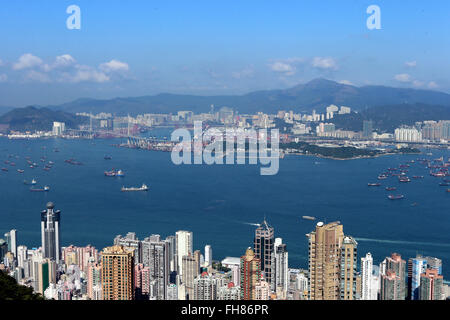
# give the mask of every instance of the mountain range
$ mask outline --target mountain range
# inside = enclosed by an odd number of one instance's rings
[[[151,96],[131,97],[125,97],[103,100],[84,98],[59,105],[47,106],[51,109],[75,113],[80,112],[91,112],[95,113],[106,112],[118,115],[152,113],[175,113],[181,110],[190,110],[196,113],[209,112],[212,104],[216,110],[224,106],[230,107],[242,114],[251,114],[260,111],[267,113],[275,113],[279,110],[292,110],[296,112],[310,112],[314,109],[319,112],[323,112],[326,107],[331,104],[348,106],[357,111],[376,106],[423,103],[434,105],[450,106],[450,94],[436,91],[405,88],[397,88],[371,85],[359,87],[320,78],[286,89],[256,91],[241,95],[200,96],[163,93]]]

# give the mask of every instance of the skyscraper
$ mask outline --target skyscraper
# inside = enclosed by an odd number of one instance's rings
[[[357,242],[351,237],[345,235],[340,252],[340,258],[341,256],[340,265],[340,300],[353,300],[360,298],[357,288]]]
[[[419,300],[443,300],[443,276],[438,274],[438,270],[429,268],[425,270],[425,272],[420,275],[420,279]]]
[[[259,283],[261,279],[261,262],[259,258],[257,258],[254,252],[251,248],[248,248],[244,256],[242,256],[240,260],[241,262],[240,270],[241,276],[240,282],[241,286],[241,300],[254,300],[256,296],[256,287]]]
[[[188,301],[194,299],[194,279],[198,276],[199,272],[199,261],[191,254],[182,257],[182,267],[183,273],[181,277],[182,283],[185,287],[185,293]]]
[[[17,230],[13,229],[4,234],[7,243],[8,251],[14,254],[14,257],[17,258]]]
[[[150,294],[150,299],[155,300],[163,300],[167,298],[167,287],[169,284],[170,264],[169,257],[170,243],[167,241],[161,241],[160,236],[154,237],[146,238],[143,243],[148,242],[149,251],[148,255],[149,257],[148,264],[147,264],[150,271],[150,285],[151,289]]]
[[[51,202],[47,202],[47,209],[41,212],[41,238],[42,242],[43,258],[49,258],[54,260],[59,263],[60,260],[60,235],[59,231],[60,217],[60,210],[54,210],[54,204]]]
[[[176,232],[176,258],[177,262],[176,264],[177,268],[177,272],[181,277],[183,273],[183,265],[182,267],[183,256],[186,256],[190,254],[193,254],[193,232],[181,230]]]
[[[417,258],[410,258],[408,261],[408,300],[419,300],[419,288],[420,284],[421,274],[424,273],[427,268],[427,260],[420,256],[415,257]]]
[[[274,228],[269,226],[265,219],[262,224],[255,230],[254,247],[254,253],[256,258],[260,259],[261,267],[264,277],[269,284],[271,283],[272,271],[272,256],[274,249]]]
[[[381,300],[405,300],[405,292],[406,288],[405,273],[406,262],[400,258],[402,257],[397,253],[393,253],[391,257],[387,257],[383,263],[385,265],[384,270],[380,270],[381,282]]]
[[[212,262],[212,249],[210,245],[205,245],[205,266],[211,266]]]
[[[134,250],[130,248],[122,246],[111,246],[103,249],[102,256],[102,269],[101,273],[102,283],[102,292],[104,300],[134,300]]]
[[[343,226],[338,222],[333,222],[326,225],[322,222],[318,222],[315,230],[307,235],[309,242],[309,298],[312,300],[338,300],[340,297],[340,271],[341,248],[344,237]]]
[[[288,254],[286,244],[282,243],[282,238],[276,238],[274,245],[274,252],[272,256],[272,262],[271,291],[275,292],[282,297],[286,297],[287,292],[289,284],[288,261]]]
[[[374,288],[374,284],[377,284],[373,280],[374,276],[373,275],[373,259],[371,253],[367,253],[365,257],[361,258],[361,300],[377,300],[377,294],[378,288]]]

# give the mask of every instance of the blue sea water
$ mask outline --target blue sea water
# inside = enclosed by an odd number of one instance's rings
[[[411,164],[409,176],[421,175],[425,178],[401,184],[395,177],[382,181],[382,187],[368,187],[367,182],[377,182],[377,176],[389,168],[426,155],[400,155],[345,161],[341,161],[305,156],[287,156],[280,160],[280,170],[276,176],[261,176],[259,165],[173,165],[169,153],[112,147],[119,140],[9,140],[1,138],[0,143],[0,167],[9,167],[9,172],[0,171],[0,234],[14,228],[18,230],[18,243],[33,247],[40,247],[40,213],[51,200],[61,212],[61,241],[63,246],[72,244],[82,246],[90,244],[100,248],[111,245],[115,235],[134,231],[141,239],[151,234],[170,235],[181,229],[194,231],[194,248],[203,250],[205,243],[213,246],[213,259],[221,259],[227,256],[241,256],[252,243],[256,223],[260,223],[265,218],[275,229],[275,234],[287,243],[290,267],[307,268],[308,243],[305,234],[313,230],[316,222],[302,219],[303,215],[314,216],[325,222],[340,221],[344,226],[344,232],[358,239],[358,252],[359,258],[371,251],[377,264],[392,252],[398,252],[406,259],[419,253],[438,257],[443,260],[443,272],[446,279],[450,277],[450,196],[445,187],[438,186],[440,179],[428,175],[428,170],[418,163]],[[47,193],[33,192],[22,182],[36,177],[39,186],[49,185],[52,190]],[[395,201],[388,200],[385,186],[396,186],[406,199]],[[149,192],[120,192],[121,186],[139,186],[145,182],[150,188]],[[103,172],[112,168],[121,169],[126,173],[124,178],[105,177]],[[38,160],[43,156],[56,163],[49,172],[42,170],[43,164]],[[427,158],[450,157],[449,150],[432,150],[433,156]],[[18,156],[15,168],[3,163],[10,153]],[[32,170],[26,163],[26,155],[41,166]],[[64,159],[74,158],[84,164],[80,166],[66,164]],[[104,160],[105,154],[111,155],[113,160]],[[16,169],[25,169],[22,175]]]

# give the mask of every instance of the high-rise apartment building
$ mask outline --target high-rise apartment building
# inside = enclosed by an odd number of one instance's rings
[[[285,297],[287,293],[289,286],[288,260],[288,252],[285,244],[283,243],[281,238],[276,238],[274,244],[274,251],[272,257],[272,262],[271,291],[276,292],[278,297],[279,296]]]
[[[318,222],[315,230],[307,235],[309,242],[309,298],[312,300],[338,300],[340,297],[340,275],[341,271],[340,266],[342,241],[344,240],[343,226],[338,222],[333,222],[325,225],[323,222]]]
[[[420,275],[420,279],[419,298],[421,300],[444,300],[443,293],[444,293],[443,288],[443,276],[439,274],[436,269],[426,269],[425,272]]]
[[[274,228],[268,225],[265,219],[262,224],[255,230],[254,247],[254,253],[256,258],[260,260],[261,268],[261,272],[263,272],[264,277],[269,284],[271,283],[272,273],[272,255],[274,251]]]
[[[198,276],[199,272],[199,261],[191,254],[182,257],[182,267],[183,273],[181,277],[182,283],[185,287],[185,293],[188,300],[192,300],[194,296],[194,279]]]
[[[150,268],[145,266],[142,264],[139,264],[135,265],[134,275],[135,297],[136,300],[149,300],[150,298]]]
[[[87,271],[87,294],[90,300],[100,300],[96,298],[99,298],[97,294],[96,295],[97,288],[101,288],[101,265],[95,262],[93,262],[88,264]]]
[[[381,282],[381,291],[380,289],[381,300],[405,300],[406,296],[406,285],[405,276],[406,262],[401,257],[398,253],[393,253],[391,257],[387,257],[383,263],[384,265],[383,270],[380,270]]]
[[[105,248],[102,252],[101,262],[102,266],[101,274],[102,284],[102,292],[104,300],[134,300],[134,255],[135,251],[134,249],[122,246],[113,246]]]
[[[241,277],[240,281],[241,291],[241,300],[254,300],[256,296],[255,290],[261,279],[261,262],[259,258],[257,258],[254,252],[250,247],[246,251],[245,255],[241,257],[240,262],[241,260],[240,271]]]
[[[360,295],[357,289],[357,243],[352,237],[346,236],[344,238],[340,252],[340,300],[353,300],[360,299]]]
[[[205,266],[211,266],[212,262],[212,249],[210,245],[205,245]]]
[[[367,253],[365,257],[361,258],[361,300],[377,300],[378,288],[378,276],[374,276],[373,258],[371,253]]]
[[[420,284],[421,274],[424,273],[427,268],[427,261],[424,257],[418,256],[415,258],[410,258],[408,261],[408,300],[419,300],[419,290]]]
[[[183,274],[183,266],[182,264],[183,260],[183,256],[186,256],[190,254],[192,255],[193,253],[193,233],[189,231],[179,230],[181,231],[177,231],[175,236],[176,240],[176,258],[177,262],[176,263],[177,271],[178,275],[182,276]]]
[[[42,242],[43,258],[47,258],[52,259],[59,263],[60,257],[61,252],[60,247],[60,235],[59,231],[60,225],[60,210],[54,210],[54,204],[51,202],[47,202],[47,209],[41,212],[41,238]]]

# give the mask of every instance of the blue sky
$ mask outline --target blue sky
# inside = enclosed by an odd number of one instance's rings
[[[365,1],[361,0],[329,1],[168,1],[102,1],[98,0],[80,1],[34,1],[16,0],[2,3],[0,11],[0,106],[22,106],[30,104],[56,104],[82,97],[105,98],[146,95],[165,92],[210,95],[215,94],[239,94],[255,90],[285,88],[320,77],[357,85],[376,84],[450,92],[450,1]],[[66,8],[73,3],[81,8],[81,30],[68,30]],[[377,4],[381,10],[381,30],[369,30],[366,25],[368,5]]]

